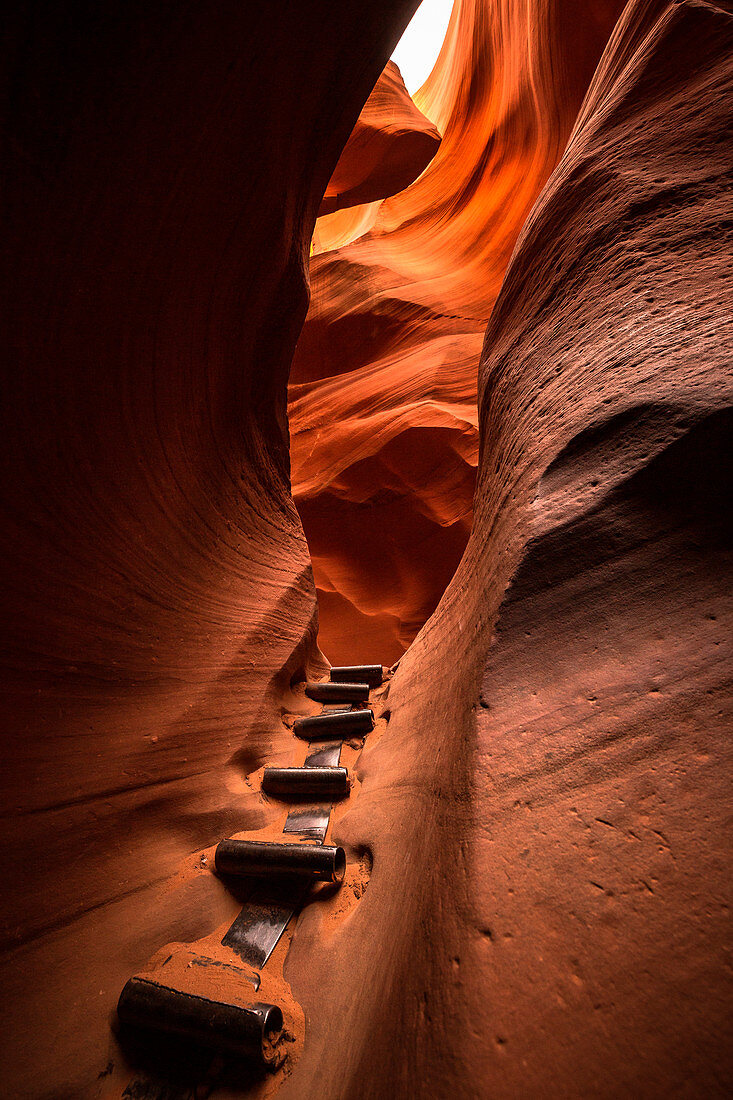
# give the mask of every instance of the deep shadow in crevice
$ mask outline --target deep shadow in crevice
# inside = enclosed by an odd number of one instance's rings
[[[524,599],[541,583],[543,589],[560,586],[583,569],[598,568],[647,543],[678,533],[687,550],[728,549],[733,543],[733,515],[728,503],[733,494],[733,408],[711,414],[693,426],[576,519],[572,519],[528,544],[526,556],[508,591],[504,605]],[[646,421],[646,412],[640,417],[626,414],[589,433],[583,433],[570,444],[550,469],[557,472],[561,464],[570,481],[580,482],[587,475],[586,460],[601,444],[610,449],[615,444],[608,427],[615,427],[623,436]],[[682,413],[678,411],[677,428],[682,421]]]

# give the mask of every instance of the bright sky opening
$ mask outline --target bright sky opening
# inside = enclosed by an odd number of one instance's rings
[[[408,92],[412,95],[421,87],[433,69],[444,40],[453,5],[453,0],[423,0],[395,49],[392,59],[399,67]]]

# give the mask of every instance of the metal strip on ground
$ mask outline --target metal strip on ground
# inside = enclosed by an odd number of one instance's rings
[[[292,916],[303,900],[310,886],[310,882],[299,880],[258,885],[221,941],[222,945],[230,947],[242,960],[258,970],[264,966],[278,942]]]
[[[258,970],[264,966],[285,930],[290,920],[303,901],[311,885],[298,878],[277,883],[258,882],[249,898],[222,940],[222,945],[229,947],[244,961]],[[324,842],[330,819],[331,807],[314,805],[290,810],[282,833],[300,835],[305,841]],[[304,763],[304,767],[333,766],[339,765],[342,743],[338,742],[316,747],[312,746]]]

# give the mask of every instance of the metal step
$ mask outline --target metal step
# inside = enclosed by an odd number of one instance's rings
[[[368,683],[330,682],[310,682],[306,684],[305,695],[314,700],[325,703],[358,703],[367,701],[369,694],[369,687]]]
[[[310,796],[327,799],[340,799],[348,796],[350,791],[348,771],[345,767],[307,767],[266,767],[263,774],[262,789],[266,794],[278,797],[293,797],[298,798]]]
[[[248,1006],[219,1001],[173,989],[146,978],[133,977],[125,984],[116,1009],[122,1024],[154,1029],[249,1059],[261,1066],[273,1064],[278,1058],[277,1045],[282,1033],[283,1019],[281,1008],[273,1004],[255,1003]]]
[[[383,679],[383,665],[359,665],[357,666],[335,666],[330,669],[330,681],[340,683],[365,682],[371,687],[381,686]]]
[[[359,710],[324,712],[318,715],[298,719],[294,722],[293,731],[295,735],[303,739],[312,740],[323,738],[336,738],[345,739],[372,731],[374,727],[374,714],[371,708]]]
[[[344,878],[346,866],[346,856],[343,848],[324,844],[295,844],[261,841],[250,841],[229,839],[219,842],[215,854],[215,867],[219,874],[268,878],[297,875],[305,879],[340,884]]]

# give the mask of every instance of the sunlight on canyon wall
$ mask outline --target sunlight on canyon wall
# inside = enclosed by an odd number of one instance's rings
[[[443,136],[438,153],[415,183],[393,197],[329,214],[317,221],[311,263],[312,301],[291,374],[289,406],[293,491],[309,543],[319,596],[321,647],[330,660],[398,659],[435,607],[461,558],[470,532],[477,453],[476,374],[483,333],[519,231],[564,148],[594,70],[622,6],[619,0],[548,0],[540,5],[522,0],[457,0],[436,67],[413,101]]]

